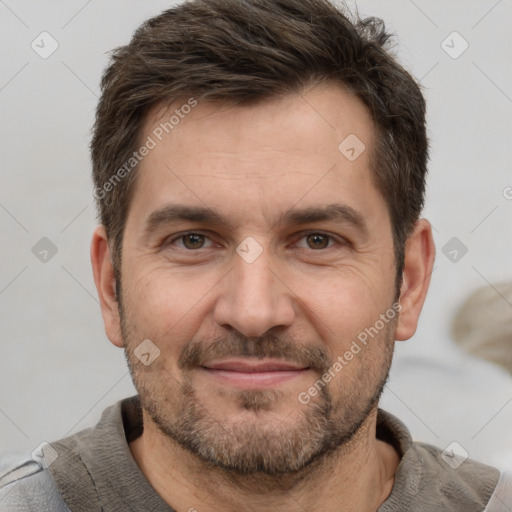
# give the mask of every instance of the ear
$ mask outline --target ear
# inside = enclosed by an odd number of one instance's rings
[[[399,315],[395,338],[400,341],[406,340],[413,336],[416,330],[419,316],[423,306],[429,286],[435,257],[435,247],[432,235],[432,229],[430,223],[425,219],[421,219],[416,222],[413,233],[406,242],[405,253],[405,260],[403,272],[403,280],[400,295],[400,304],[402,308]]]
[[[123,347],[123,343],[121,334],[120,321],[116,291],[116,285],[114,271],[112,264],[110,250],[108,244],[108,240],[104,226],[98,226],[95,231],[92,238],[90,254],[95,283],[100,301],[101,310],[104,322],[106,335],[113,344],[119,347]]]

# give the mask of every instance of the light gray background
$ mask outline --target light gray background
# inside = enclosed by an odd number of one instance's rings
[[[93,424],[107,405],[134,392],[121,350],[112,346],[105,336],[89,262],[89,240],[96,224],[92,193],[88,147],[101,74],[106,65],[108,50],[127,42],[140,22],[174,4],[170,1],[84,0],[51,1],[0,0],[0,122],[1,158],[0,219],[2,242],[0,273],[0,454],[32,451],[41,441],[50,441]],[[471,290],[510,278],[512,200],[508,200],[502,191],[512,185],[511,160],[512,79],[511,1],[358,1],[360,14],[381,16],[398,36],[400,61],[423,83],[428,103],[429,136],[432,144],[426,216],[434,225],[438,254],[431,289],[415,339],[398,344],[396,359],[383,405],[404,420],[417,438],[443,447],[456,440],[472,457],[503,467],[512,461],[512,386],[510,377],[497,367],[465,356],[451,342],[449,324],[458,305]],[[469,48],[455,60],[440,45],[455,30],[469,43]],[[44,30],[58,42],[58,49],[45,60],[30,47]],[[47,237],[57,246],[58,253],[43,264],[31,251],[40,238]],[[456,263],[449,260],[440,249],[454,236],[467,246],[468,253]],[[452,37],[446,41],[456,51],[461,43]]]

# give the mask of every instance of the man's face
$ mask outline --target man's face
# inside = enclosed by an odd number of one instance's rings
[[[150,135],[158,143],[141,162],[123,239],[121,313],[122,335],[133,376],[144,409],[161,431],[203,459],[242,473],[261,471],[271,474],[295,471],[351,439],[375,406],[389,370],[394,341],[395,322],[389,312],[395,298],[395,265],[391,225],[385,201],[372,183],[369,160],[375,134],[372,121],[364,106],[352,95],[333,85],[253,106],[223,107],[208,102],[200,103],[159,142],[152,132],[187,100],[168,109],[154,109],[148,117],[141,140]],[[136,357],[135,349],[148,338],[160,350],[159,356],[147,366]],[[340,143],[353,134],[367,147],[355,160],[362,147],[352,138],[339,149]],[[366,329],[373,329],[365,345],[357,337]],[[332,378],[317,382],[330,369]]]

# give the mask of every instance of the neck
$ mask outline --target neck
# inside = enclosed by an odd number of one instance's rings
[[[390,494],[394,481],[394,475],[399,462],[398,453],[389,445],[375,438],[377,409],[369,417],[351,441],[334,452],[311,464],[300,472],[281,476],[271,476],[262,474],[238,475],[207,464],[162,434],[144,412],[144,433],[130,444],[130,449],[143,474],[162,498],[174,509],[207,512],[257,510],[262,512],[278,510],[283,512],[314,511],[374,512]]]

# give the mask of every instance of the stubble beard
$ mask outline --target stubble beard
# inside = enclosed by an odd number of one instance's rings
[[[394,322],[390,322],[357,357],[363,357],[357,374],[351,378],[351,389],[346,389],[333,398],[332,388],[337,379],[344,380],[345,367],[333,380],[331,385],[320,387],[318,395],[307,404],[300,404],[296,396],[286,398],[280,390],[248,390],[229,393],[228,399],[235,400],[241,412],[240,419],[229,423],[215,418],[197,394],[189,378],[189,372],[183,371],[183,380],[179,383],[163,366],[163,362],[158,360],[149,367],[143,367],[131,350],[137,346],[132,331],[122,317],[122,332],[125,343],[125,354],[143,409],[163,435],[199,459],[206,467],[221,469],[233,476],[264,475],[275,477],[293,475],[299,480],[327,460],[329,456],[348,447],[362,429],[371,413],[376,409],[389,374],[394,344]],[[281,337],[269,336],[254,342],[240,335],[228,337],[216,346],[216,353],[230,353],[234,356],[283,357],[307,353],[315,363],[319,379],[331,365],[318,347],[301,346],[300,353],[294,345],[280,343]],[[265,419],[280,400],[296,400],[297,408],[280,422],[270,422]],[[196,360],[188,350],[189,362],[196,361],[205,343],[191,343],[194,347]],[[211,344],[202,354],[211,353]]]

